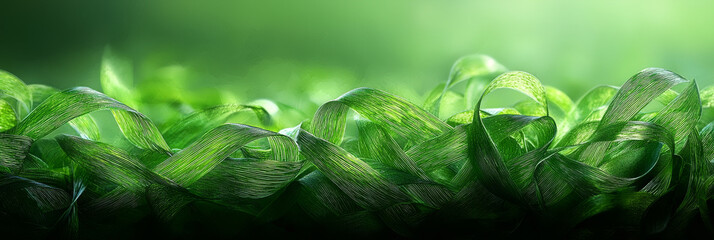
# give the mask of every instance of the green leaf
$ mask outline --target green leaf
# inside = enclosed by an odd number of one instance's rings
[[[279,142],[285,142],[285,144],[275,145],[280,147],[273,147],[274,156],[281,156],[276,160],[285,161],[297,161],[297,146],[291,138],[277,133],[245,125],[235,124],[225,124],[213,129],[204,135],[198,140],[179,152],[158,165],[154,169],[155,172],[173,181],[182,186],[189,186],[197,181],[217,166],[231,154],[246,144],[261,138],[272,137]]]
[[[200,179],[189,187],[188,189],[198,195],[210,199],[229,200],[234,200],[237,198],[243,198],[258,199],[267,197],[275,193],[286,186],[295,179],[303,165],[303,162],[289,162],[273,160],[253,159],[226,159]]]
[[[73,119],[68,122],[71,127],[80,134],[81,137],[88,139],[97,141],[101,138],[100,134],[99,129],[94,118],[88,114],[83,115]],[[36,104],[44,102],[48,98],[54,94],[60,91],[56,89],[45,85],[33,84],[28,86],[28,87],[32,93],[33,101]],[[34,108],[37,106],[33,106],[33,110]]]
[[[132,191],[143,191],[143,188],[150,184],[152,180],[156,179],[151,172],[136,159],[120,149],[104,143],[96,142],[66,135],[61,135],[56,138],[59,144],[66,154],[76,162],[90,171],[91,175],[118,185],[127,190]]]
[[[425,172],[418,166],[416,162],[409,157],[399,146],[395,140],[384,130],[378,125],[367,120],[358,120],[357,124],[359,132],[359,145],[363,156],[368,158],[377,159],[382,163],[399,170],[427,179]]]
[[[0,165],[8,168],[15,171],[22,167],[23,161],[27,155],[33,140],[25,136],[9,134],[4,134],[0,133]]]
[[[598,126],[598,131],[611,125],[620,123],[631,120],[636,114],[652,101],[672,87],[677,84],[687,82],[687,80],[672,72],[663,69],[655,68],[647,68],[636,74],[627,81],[619,90],[613,99]],[[580,160],[592,166],[597,166],[601,165],[608,146],[607,142],[588,145],[588,149],[580,156]]]
[[[478,84],[482,86],[487,84],[487,81],[498,75],[508,70],[505,67],[490,57],[485,55],[471,55],[460,58],[456,61],[452,67],[447,81],[437,98],[431,97],[426,101],[427,110],[436,116],[439,116],[440,108],[442,99],[450,88],[459,83],[467,80],[476,79],[481,83]],[[466,98],[470,99],[471,96],[467,95]],[[435,93],[437,92],[435,88]]]
[[[389,182],[375,170],[363,161],[333,144],[322,139],[318,138],[303,130],[301,130],[297,140],[302,152],[321,172],[359,205],[367,209],[382,209],[398,203],[408,201],[408,197],[397,188],[397,186]]]
[[[311,123],[311,131],[316,136],[327,140],[332,143],[337,144],[341,143],[345,130],[347,111],[351,108],[363,117],[381,125],[400,136],[415,142],[419,142],[439,135],[452,127],[422,109],[400,98],[379,90],[367,88],[358,88],[343,95],[335,100],[325,103],[317,110]]]
[[[127,60],[120,58],[113,52],[111,48],[106,47],[103,54],[100,72],[100,81],[103,92],[108,96],[113,98],[133,108],[137,108],[139,106],[135,92],[132,92],[133,86],[133,71],[131,62]]]
[[[601,116],[594,118],[588,116],[592,115],[595,110],[599,109],[603,109],[602,115],[607,108],[607,104],[610,102],[617,92],[619,88],[614,86],[599,86],[592,89],[588,92],[581,98],[578,100],[574,109],[573,117],[574,123],[580,123],[586,119],[590,119],[587,121],[598,121],[603,117]]]
[[[256,106],[231,104],[218,106],[193,113],[169,125],[163,132],[164,136],[173,148],[183,148],[209,130],[219,126],[225,123],[229,117],[240,112],[248,110],[252,111],[261,122],[266,126],[271,124],[271,117],[264,108]]]
[[[0,100],[0,132],[4,132],[14,127],[17,123],[17,118],[15,112],[12,107],[9,103],[1,99]]]
[[[149,119],[142,114],[131,108],[119,102],[89,88],[75,88],[54,94],[44,101],[36,108],[22,121],[18,125],[13,132],[20,135],[24,135],[34,139],[39,139],[73,119],[94,111],[106,109],[114,109],[127,112],[127,115],[115,115],[117,123],[125,137],[134,144],[139,147],[169,153],[170,151],[166,143],[158,130]]]
[[[537,162],[555,136],[555,124],[550,117],[524,117],[522,123],[514,126],[521,126],[510,129],[517,130],[532,122],[541,122],[545,135],[551,135],[548,141],[530,154],[522,155],[525,157],[515,159],[509,170],[495,143],[500,142],[500,138],[495,138],[490,134],[498,134],[502,136],[510,136],[510,131],[495,130],[490,132],[485,128],[484,121],[480,115],[474,114],[472,125],[468,134],[469,160],[470,164],[466,171],[462,170],[461,181],[465,181],[474,173],[487,189],[499,196],[517,202],[525,201],[524,194],[524,187],[530,185],[528,174],[522,172],[535,168]],[[509,72],[501,75],[492,81],[486,88],[475,108],[474,112],[480,112],[481,103],[486,95],[494,90],[501,88],[510,88],[521,92],[536,101],[544,114],[548,114],[545,89],[535,77],[525,72]],[[518,182],[514,181],[513,174],[515,174]]]
[[[29,112],[30,108],[32,104],[32,97],[31,93],[25,84],[18,78],[10,73],[0,69],[0,97],[8,96],[18,101],[25,111]]]

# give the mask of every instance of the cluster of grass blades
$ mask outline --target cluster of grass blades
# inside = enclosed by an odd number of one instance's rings
[[[258,105],[222,105],[191,112],[166,102],[175,119],[155,123],[140,111],[147,103],[132,84],[126,62],[107,52],[102,62],[101,85],[104,93],[83,87],[60,91],[45,85],[27,85],[11,74],[0,70],[0,226],[5,234],[21,234],[25,237],[58,236],[88,238],[240,236],[265,237],[375,236],[380,237],[527,237],[594,238],[620,236],[631,238],[714,236],[711,207],[714,202],[714,113],[714,88],[699,89],[696,83],[664,69],[648,68],[633,76],[620,87],[599,85],[575,102],[556,88],[543,86],[532,74],[509,70],[485,55],[464,56],[455,63],[447,82],[436,87],[422,106],[382,91],[368,88],[355,89],[320,106],[313,116],[290,124],[288,115],[280,115],[285,107],[273,109]],[[524,94],[524,100],[503,108],[483,108],[484,97],[504,87]],[[119,127],[120,137],[105,136],[100,130],[103,123]],[[249,114],[251,124],[226,123],[237,113]],[[97,120],[93,112],[108,109],[116,123]],[[56,134],[58,127],[72,126],[72,134]]]

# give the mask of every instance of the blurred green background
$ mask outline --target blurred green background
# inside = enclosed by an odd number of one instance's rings
[[[545,84],[558,87],[575,99],[597,84],[620,85],[628,78],[645,67],[667,68],[707,86],[714,83],[714,1],[414,1],[254,1],[228,2],[171,0],[167,1],[16,1],[3,3],[0,19],[0,68],[15,74],[28,83],[43,83],[62,89],[77,86],[88,86],[99,90],[99,66],[104,47],[110,44],[119,55],[133,60],[135,85],[158,85],[213,97],[216,89],[226,93],[221,101],[247,102],[260,98],[267,98],[298,106],[322,103],[356,87],[374,87],[395,93],[420,104],[433,87],[446,80],[452,63],[461,56],[476,53],[489,54],[510,69],[527,71],[535,75]]]

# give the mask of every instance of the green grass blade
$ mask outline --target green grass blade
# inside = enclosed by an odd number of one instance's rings
[[[484,185],[488,189],[498,196],[514,201],[519,202],[525,201],[522,191],[514,181],[504,161],[495,144],[500,141],[489,134],[480,115],[474,114],[473,121],[468,136],[469,155],[470,166],[464,170],[461,179],[469,179],[472,171]],[[545,89],[535,77],[529,74],[522,72],[509,72],[501,75],[492,81],[486,88],[475,108],[475,113],[480,111],[481,103],[484,97],[492,91],[501,88],[510,88],[521,92],[537,102],[544,113],[547,115],[548,110],[547,106]],[[505,132],[496,130],[490,132],[496,134]],[[554,121],[553,123],[552,135],[555,135]],[[535,163],[531,162],[526,164],[535,167]],[[547,122],[552,122],[552,119],[548,118]],[[531,117],[526,119],[539,119]]]
[[[11,170],[16,171],[22,167],[23,161],[27,155],[33,140],[28,137],[19,135],[8,134],[4,134],[0,133],[0,165],[8,168]]]
[[[138,101],[135,92],[132,91],[133,87],[133,71],[131,62],[127,60],[120,58],[108,47],[104,51],[101,64],[100,73],[100,82],[103,93],[135,109],[139,107]]]
[[[81,166],[89,170],[92,175],[118,185],[127,190],[132,191],[143,191],[143,187],[147,186],[153,177],[152,173],[136,159],[120,149],[104,143],[96,142],[66,135],[61,135],[56,138],[59,144],[66,154]]]
[[[182,186],[188,186],[194,183],[204,176],[218,165],[231,154],[246,144],[258,139],[267,137],[280,136],[283,141],[294,142],[291,138],[269,131],[245,125],[233,124],[225,124],[213,129],[204,135],[198,140],[168,159],[158,165],[154,169],[155,172],[173,181]],[[273,151],[284,151],[297,150],[297,146],[291,149],[276,149]]]
[[[382,209],[398,203],[408,201],[408,197],[399,190],[396,185],[389,182],[375,170],[366,163],[340,148],[303,130],[299,133],[297,141],[303,154],[329,179],[356,202],[359,205],[368,209]]]
[[[7,102],[1,99],[0,100],[0,132],[4,132],[14,127],[17,123],[18,122],[16,114],[11,105]]]
[[[170,152],[166,143],[158,130],[149,119],[142,114],[115,100],[88,88],[76,88],[57,93],[51,96],[43,102],[36,108],[22,121],[18,125],[13,132],[30,137],[34,139],[38,139],[48,134],[62,125],[78,117],[94,111],[106,109],[115,109],[127,112],[125,115],[115,115],[118,124],[126,138],[139,147],[166,152]]]
[[[303,162],[289,162],[272,160],[256,159],[226,159],[200,179],[189,187],[189,190],[200,196],[210,199],[229,201],[234,201],[239,198],[258,199],[270,196],[286,186],[296,178],[303,165]]]
[[[378,125],[367,120],[358,120],[357,123],[359,134],[359,140],[360,151],[364,157],[378,160],[382,163],[413,175],[428,179],[424,171],[418,166],[416,162],[409,157],[399,146],[395,140],[390,135]]]
[[[8,96],[18,101],[22,107],[28,113],[32,104],[32,96],[30,91],[26,85],[19,78],[4,70],[0,70],[0,97]],[[18,115],[22,116],[21,112],[18,112]]]
[[[311,123],[311,131],[316,136],[327,140],[332,143],[337,144],[341,143],[345,129],[347,109],[351,108],[364,117],[394,132],[399,136],[414,142],[419,142],[439,135],[451,127],[426,111],[400,98],[382,91],[368,88],[358,88],[347,93],[338,98],[323,105],[317,111]]]
[[[227,121],[230,116],[249,110],[253,112],[260,121],[266,126],[271,125],[271,117],[264,108],[258,106],[246,105],[230,104],[213,107],[193,113],[169,125],[163,132],[164,137],[171,145],[171,147],[181,149],[197,139],[203,134],[209,130],[219,126]]]
[[[440,112],[441,101],[451,87],[463,81],[474,79],[481,81],[480,85],[486,85],[490,79],[508,70],[505,67],[490,57],[485,55],[472,55],[459,58],[452,67],[446,83],[437,98],[429,97],[425,105],[427,110],[438,117]],[[471,98],[467,94],[466,98]]]

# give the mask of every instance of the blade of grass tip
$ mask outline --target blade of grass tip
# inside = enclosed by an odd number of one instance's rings
[[[435,137],[452,128],[434,116],[415,105],[403,99],[379,90],[367,88],[359,88],[346,93],[338,98],[322,105],[315,114],[311,123],[311,131],[316,136],[325,139],[334,144],[340,144],[344,135],[347,111],[351,108],[364,117],[408,140],[418,142]]]
[[[428,111],[438,117],[440,109],[441,101],[444,96],[449,89],[458,83],[468,80],[475,79],[479,81],[485,81],[481,84],[486,85],[487,81],[500,74],[508,70],[505,67],[489,56],[483,55],[470,55],[461,58],[456,61],[452,67],[447,81],[438,97],[432,100],[428,100],[425,106]]]
[[[0,97],[4,96],[8,96],[18,101],[18,102],[22,107],[25,111],[24,113],[19,111],[20,110],[16,108],[18,116],[24,116],[24,114],[30,111],[30,107],[32,104],[32,97],[31,93],[27,87],[24,82],[14,75],[4,70],[0,70]]]
[[[298,134],[298,144],[302,153],[328,178],[359,205],[367,209],[374,210],[383,209],[394,204],[408,201],[409,198],[399,190],[397,186],[388,181],[375,170],[366,163],[335,145],[313,135],[303,130]]]
[[[156,127],[147,117],[133,109],[103,94],[88,88],[79,87],[60,92],[51,96],[43,102],[36,108],[22,121],[18,125],[13,132],[17,134],[24,135],[36,139],[42,138],[62,125],[78,117],[94,111],[106,109],[116,109],[129,113],[116,119],[118,126],[126,138],[131,142],[138,147],[163,152],[169,154],[170,150],[168,146]]]
[[[281,140],[289,143],[284,146],[289,146],[292,141],[293,147],[289,149],[274,149],[274,151],[297,151],[297,147],[292,139],[281,134],[258,128],[245,125],[235,124],[224,124],[206,133],[198,140],[158,165],[154,169],[155,172],[173,181],[182,186],[189,186],[201,178],[218,165],[231,154],[246,144],[261,138],[279,136]],[[290,154],[289,156],[296,158],[298,154]],[[289,160],[296,161],[294,158]],[[281,155],[281,153],[275,155]]]

